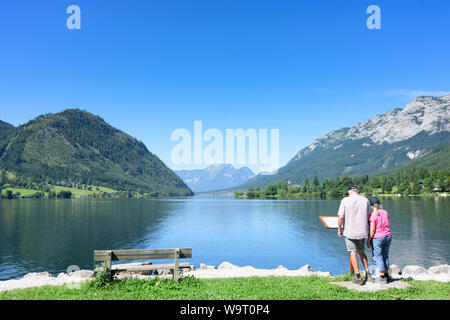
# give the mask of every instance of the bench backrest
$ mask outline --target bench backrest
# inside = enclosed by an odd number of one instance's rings
[[[172,249],[150,249],[128,250],[94,250],[94,261],[104,261],[108,260],[109,251],[111,254],[111,261],[128,260],[140,260],[163,259],[174,259],[178,249],[178,258],[192,258],[192,248],[174,248]]]

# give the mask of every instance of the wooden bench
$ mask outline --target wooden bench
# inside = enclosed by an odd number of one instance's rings
[[[174,280],[178,282],[180,268],[190,268],[189,263],[180,263],[179,259],[188,258],[192,258],[192,248],[175,248],[173,249],[151,249],[129,250],[94,250],[94,262],[101,261],[105,262],[108,279],[111,280],[114,273],[119,272],[141,273],[146,271],[157,270],[172,270]],[[121,268],[112,266],[110,262],[115,261],[126,260],[130,261],[137,260],[153,260],[156,259],[174,259],[174,264],[161,264],[157,265],[151,264]]]

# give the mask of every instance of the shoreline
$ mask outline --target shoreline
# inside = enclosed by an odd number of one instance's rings
[[[118,197],[86,196],[74,195],[69,198],[55,197],[45,197],[23,196],[14,197],[10,199],[0,197],[0,200],[17,200],[24,199],[47,200],[66,200],[77,199],[75,200],[84,199],[89,200],[93,199],[112,200],[140,200],[145,199],[156,200],[161,199],[165,200],[169,199],[190,199],[194,197],[205,197],[209,196],[220,197],[239,200],[275,200],[286,201],[309,200],[342,200],[342,198],[327,197],[323,198],[319,197],[291,197],[293,198],[285,197],[263,197],[249,198],[245,196],[235,197],[233,195],[223,194],[201,194],[190,196],[158,197],[146,197],[142,196],[138,197]],[[444,198],[450,198],[450,194],[444,193],[438,194],[405,195],[399,194],[375,194],[375,196],[382,198],[387,198],[397,200],[402,200]],[[370,197],[368,195],[360,194],[366,197]]]
[[[438,194],[413,194],[409,195],[397,194],[372,194],[375,196],[382,198],[386,198],[402,200],[407,199],[423,199],[444,198],[448,198],[450,195],[447,193],[440,193]],[[236,197],[233,198],[240,200],[280,200],[284,201],[289,200],[342,200],[343,196],[341,198],[337,197],[315,197],[313,196],[305,197],[252,197],[250,198],[246,196],[242,196]],[[365,197],[371,197],[369,195],[362,193],[359,194]]]
[[[285,268],[281,265],[273,269],[257,269],[250,265],[241,267],[227,262],[223,262],[218,267],[201,263],[198,269],[193,268],[180,274],[183,277],[192,276],[192,277],[205,279],[222,278],[263,277],[269,277],[273,276],[278,277],[309,277],[313,276],[330,278],[344,275],[333,275],[329,272],[323,271],[312,271],[308,264],[294,270]],[[35,287],[48,286],[66,286],[73,289],[80,288],[81,283],[93,278],[95,272],[91,270],[81,270],[70,273],[61,273],[54,277],[48,272],[29,273],[19,279],[0,281],[0,292],[5,291]],[[391,265],[390,270],[390,274],[393,279],[399,280],[403,279],[408,280],[450,282],[450,265],[445,265],[433,266],[427,269],[423,267],[415,265],[408,265],[401,269],[395,265]],[[146,279],[158,277],[162,278],[171,279],[173,275],[162,272],[162,275],[117,274],[114,279],[124,279],[128,278],[139,279]]]

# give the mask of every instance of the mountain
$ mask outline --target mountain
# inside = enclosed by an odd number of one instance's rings
[[[6,122],[0,120],[0,132],[5,132],[3,131],[9,130],[14,128],[14,126]]]
[[[241,184],[255,176],[255,175],[248,167],[243,167],[239,169],[235,169],[232,165],[220,164],[222,165],[211,165],[204,169],[190,170],[179,170],[174,172],[181,177],[186,184],[195,192],[202,192],[207,191],[220,190],[233,187]]]
[[[417,158],[410,161],[401,167],[392,169],[382,173],[385,174],[389,174],[396,173],[402,170],[408,169],[419,168],[426,168],[432,170],[450,170],[450,141],[433,147],[426,155]]]
[[[62,181],[69,181],[108,187],[118,190],[128,190],[145,192],[155,196],[184,196],[193,194],[186,184],[155,155],[148,151],[144,144],[125,133],[109,125],[101,118],[90,113],[76,109],[69,109],[59,113],[42,115],[21,126],[0,133],[0,169],[14,173],[16,176],[36,182],[58,183]]]
[[[318,139],[308,146],[299,151],[285,166],[281,168],[273,175],[258,175],[240,186],[239,189],[244,189],[248,186],[261,187],[283,181],[290,181],[297,184],[302,184],[305,178],[312,179],[315,175],[320,179],[346,175],[355,176],[366,174],[374,174],[405,165],[412,160],[420,158],[428,154],[435,146],[444,144],[450,141],[450,94],[442,97],[421,96],[408,104],[402,109],[395,109],[383,115],[377,115],[371,119],[357,124],[351,128],[344,128],[333,131]]]

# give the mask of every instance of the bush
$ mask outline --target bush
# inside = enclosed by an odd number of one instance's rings
[[[89,286],[97,288],[99,288],[107,286],[111,282],[109,278],[108,279],[108,274],[106,270],[106,264],[103,262],[101,265],[101,270],[96,273],[93,280],[89,281]]]
[[[71,191],[65,190],[60,190],[62,191],[58,192],[57,197],[60,198],[71,198],[72,194]]]

